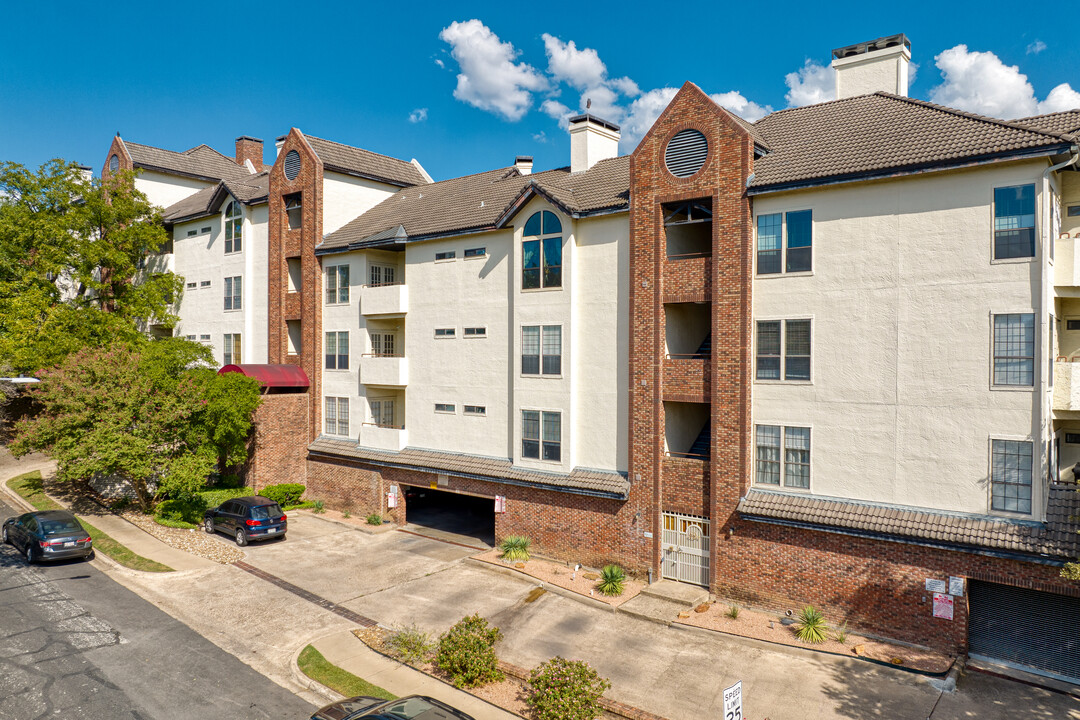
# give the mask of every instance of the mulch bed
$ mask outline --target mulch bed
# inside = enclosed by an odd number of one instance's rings
[[[628,576],[624,584],[624,590],[621,595],[613,597],[603,595],[596,589],[599,575],[597,571],[584,568],[575,572],[574,568],[557,562],[534,558],[523,562],[508,562],[500,558],[501,550],[495,549],[471,556],[475,559],[493,565],[512,569],[536,579],[546,584],[551,584],[594,599],[616,608],[636,596],[645,587],[644,583]]]

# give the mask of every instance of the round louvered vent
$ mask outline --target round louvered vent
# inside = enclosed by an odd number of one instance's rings
[[[120,165],[118,156],[114,153],[109,160],[109,170],[114,173],[118,171]]]
[[[301,162],[299,154],[296,150],[290,150],[286,155],[284,162],[284,173],[287,179],[291,181],[297,177],[301,168]]]
[[[685,129],[675,134],[668,144],[665,153],[665,163],[669,172],[676,177],[683,178],[690,177],[699,171],[705,163],[708,152],[708,145],[705,136],[699,131],[692,129]]]

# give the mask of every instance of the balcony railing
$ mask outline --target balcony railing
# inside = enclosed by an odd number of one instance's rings
[[[408,431],[403,427],[384,426],[372,423],[365,423],[361,426],[358,444],[363,447],[398,452],[408,445]]]
[[[1053,411],[1080,411],[1080,357],[1075,361],[1064,359],[1059,359],[1054,363]]]
[[[408,382],[408,358],[398,355],[368,353],[362,355],[360,361],[360,382],[364,384],[394,386],[406,386]]]
[[[373,284],[361,286],[360,291],[360,312],[365,315],[398,315],[408,313],[408,286],[403,283],[395,284]]]

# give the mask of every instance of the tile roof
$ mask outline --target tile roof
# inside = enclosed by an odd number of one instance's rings
[[[175,222],[181,219],[198,217],[217,212],[220,208],[221,203],[228,194],[245,204],[258,204],[267,200],[269,187],[269,174],[267,170],[253,175],[245,175],[242,179],[221,181],[215,185],[197,192],[164,209],[161,217],[167,222]]]
[[[1073,135],[1080,131],[1080,109],[1065,111],[1024,118],[1012,121],[1016,124],[1037,129]]]
[[[976,115],[910,98],[881,92],[776,112],[757,121],[754,125],[768,143],[771,152],[756,160],[750,190],[775,189],[809,182],[853,178],[963,163],[979,158],[1051,150],[1073,143],[1072,137],[1047,129],[1036,129],[1000,120]]]
[[[232,159],[203,144],[180,153],[124,140],[124,146],[131,158],[135,167],[160,170],[214,180],[231,179],[238,179],[249,175],[247,168],[238,164]]]
[[[568,474],[546,472],[515,467],[509,459],[430,450],[408,447],[399,452],[387,451],[361,447],[354,441],[321,436],[308,446],[309,452],[357,459],[384,465],[471,476],[479,476],[488,481],[578,494],[625,499],[629,491],[629,480],[621,473],[579,468],[575,468]]]
[[[312,136],[303,135],[323,163],[324,167],[391,183],[402,186],[426,185],[429,181],[414,163]]]
[[[629,155],[599,162],[585,172],[573,174],[564,168],[523,176],[513,168],[503,168],[402,190],[324,238],[318,250],[343,249],[353,244],[376,239],[392,228],[402,227],[409,238],[421,238],[459,231],[493,229],[499,221],[530,189],[547,196],[572,214],[629,208]]]
[[[739,503],[738,512],[749,519],[764,518],[879,534],[898,539],[920,540],[974,548],[986,548],[1035,555],[1074,559],[1080,555],[1080,495],[1075,484],[1050,486],[1046,523],[987,516],[969,516],[922,509],[752,489]]]

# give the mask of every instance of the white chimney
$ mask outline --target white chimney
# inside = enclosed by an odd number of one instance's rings
[[[571,173],[584,172],[601,160],[618,157],[618,145],[620,138],[620,127],[614,124],[586,113],[569,119],[569,130],[571,141]]]
[[[276,151],[275,158],[280,155],[280,151],[288,135],[283,135],[276,138],[275,145]]]
[[[522,176],[531,174],[533,166],[533,156],[516,156],[514,166]]]
[[[907,97],[911,56],[910,42],[903,33],[832,50],[832,65],[835,72],[836,100],[882,91]]]
[[[88,166],[80,164],[76,166],[80,174],[81,178],[84,182],[92,182],[93,178],[93,169]]]

